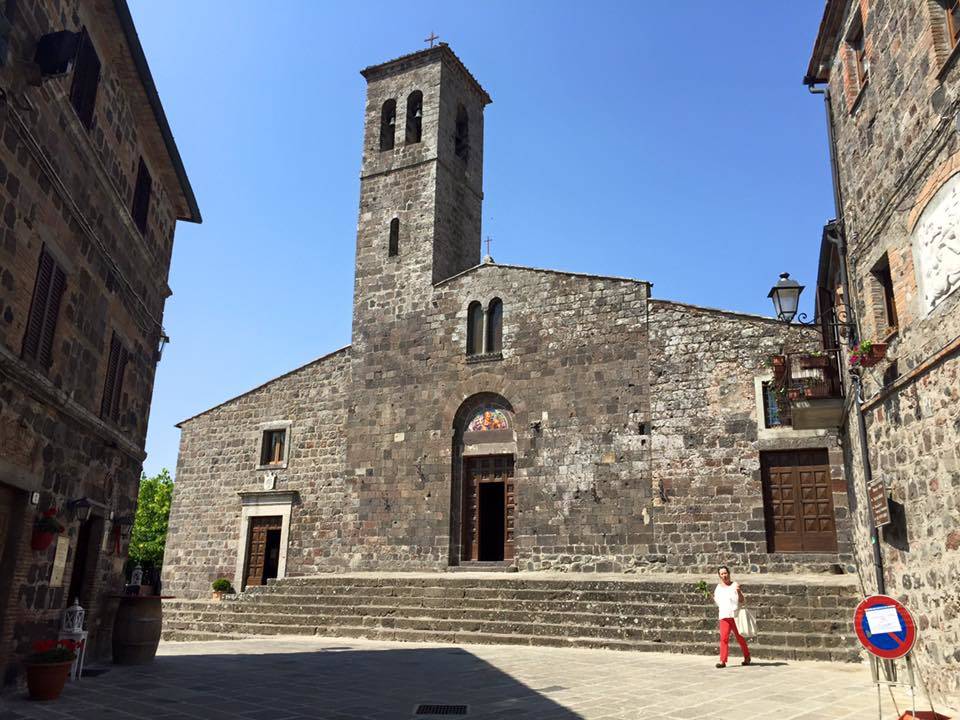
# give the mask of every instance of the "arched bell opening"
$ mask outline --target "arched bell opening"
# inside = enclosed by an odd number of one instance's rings
[[[450,555],[450,564],[509,561],[514,558],[515,546],[516,495],[514,465],[517,449],[513,407],[505,398],[494,393],[479,393],[465,400],[455,415],[453,426]]]

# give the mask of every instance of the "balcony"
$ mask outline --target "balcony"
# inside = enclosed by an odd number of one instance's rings
[[[838,351],[826,351],[822,353],[806,353],[775,356],[772,361],[778,406],[782,404],[783,414],[792,417],[792,425],[795,430],[822,429],[838,428],[842,421],[844,405],[843,387],[839,369],[840,358]]]

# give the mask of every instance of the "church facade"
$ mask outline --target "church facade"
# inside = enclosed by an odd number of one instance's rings
[[[707,570],[722,562],[756,572],[852,570],[846,479],[836,431],[792,427],[773,391],[772,357],[814,349],[815,339],[780,321],[655,299],[648,281],[519,267],[481,259],[483,114],[490,97],[447,45],[441,45],[363,70],[368,86],[357,241],[352,343],[184,422],[164,567],[165,590],[182,597],[205,596],[215,578],[230,577],[237,591],[279,577],[349,570],[437,570],[491,566],[522,571],[627,572]]]

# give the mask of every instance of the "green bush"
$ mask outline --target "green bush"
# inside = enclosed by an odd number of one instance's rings
[[[231,582],[225,578],[219,578],[212,583],[212,589],[217,592],[231,593],[234,592]]]

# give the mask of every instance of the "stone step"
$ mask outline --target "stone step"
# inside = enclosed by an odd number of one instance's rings
[[[530,636],[576,637],[641,640],[678,644],[703,636],[709,638],[715,631],[714,623],[701,623],[679,628],[664,627],[660,625],[595,625],[526,620],[502,620],[387,617],[352,615],[324,615],[286,616],[278,615],[255,617],[239,613],[207,613],[195,618],[169,618],[165,623],[170,629],[201,628],[217,629],[228,632],[262,634],[256,628],[287,628],[294,627],[311,628],[359,627],[389,628],[444,632],[473,632],[495,634],[514,634]],[[846,646],[852,633],[839,631],[815,633],[806,629],[794,632],[784,631],[778,627],[776,631],[764,632],[760,637],[763,642],[779,645],[820,648],[836,648]]]
[[[606,627],[626,627],[631,626],[677,628],[712,628],[716,623],[716,610],[712,608],[708,612],[695,615],[662,614],[655,608],[642,608],[643,612],[588,612],[584,609],[572,612],[549,610],[533,611],[527,610],[409,607],[374,605],[349,606],[339,605],[311,605],[307,606],[239,603],[197,604],[198,605],[165,611],[165,617],[179,619],[212,620],[222,616],[235,616],[259,622],[274,622],[273,618],[295,618],[310,624],[312,618],[341,616],[378,617],[436,618],[443,620],[528,621]],[[758,620],[761,630],[766,626],[815,633],[832,633],[848,629],[850,623],[840,623],[835,616],[816,619],[761,615]]]
[[[671,645],[661,642],[585,637],[564,637],[460,631],[454,632],[440,632],[433,630],[420,630],[340,626],[333,628],[285,625],[281,626],[258,626],[255,635],[301,635],[346,638],[362,638],[374,640],[427,643],[518,645],[591,648],[641,652],[670,652],[695,655],[716,656],[716,641],[688,641],[678,645]],[[805,660],[859,662],[859,653],[848,648],[814,648],[797,645],[774,645],[758,639],[751,643],[751,652],[755,658],[762,661]],[[243,639],[255,634],[226,630],[211,632],[188,628],[164,629],[164,639],[174,641]],[[733,662],[737,662],[739,650],[734,642],[731,651]]]
[[[413,588],[354,587],[309,589],[299,586],[276,585],[243,594],[244,598],[258,599],[282,597],[298,599],[320,596],[338,596],[346,598],[436,598],[505,601],[534,600],[546,601],[609,602],[623,602],[655,604],[712,604],[712,596],[706,597],[692,590],[685,592],[637,591],[632,592],[591,590],[579,591],[561,591],[546,589],[470,588],[421,587]],[[773,607],[803,605],[814,607],[855,607],[858,598],[854,595],[814,594],[754,593],[748,589],[747,596],[749,601]]]

